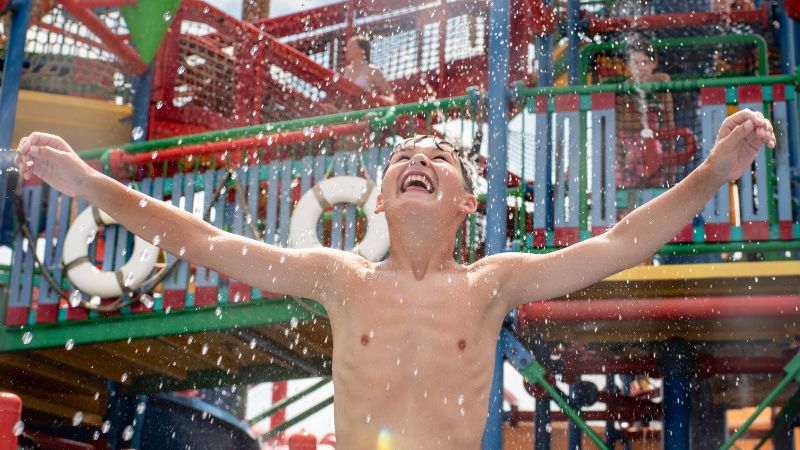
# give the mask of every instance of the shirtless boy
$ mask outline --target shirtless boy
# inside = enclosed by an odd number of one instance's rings
[[[771,125],[760,113],[744,110],[724,120],[711,156],[674,188],[629,214],[609,232],[548,255],[508,253],[487,257],[467,267],[453,259],[456,232],[467,214],[476,211],[476,197],[467,191],[458,155],[449,144],[430,138],[409,139],[392,154],[383,182],[377,210],[386,214],[391,242],[390,257],[376,264],[351,253],[329,249],[283,249],[219,230],[189,213],[155,200],[139,206],[145,196],[88,167],[61,138],[36,132],[21,141],[16,161],[25,179],[35,175],[67,195],[80,196],[105,211],[131,231],[151,242],[159,235],[161,248],[175,255],[185,246],[185,260],[207,267],[263,290],[316,299],[328,309],[333,335],[333,372],[337,439],[342,449],[479,449],[486,418],[496,340],[506,312],[522,303],[562,296],[645,260],[680,230],[722,185],[741,176],[763,144],[776,145]],[[248,258],[241,258],[243,247],[249,248]]]

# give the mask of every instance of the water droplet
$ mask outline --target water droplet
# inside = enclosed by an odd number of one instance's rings
[[[180,75],[181,75],[186,72],[184,71],[186,70],[185,66],[181,65],[180,65],[177,70],[177,74]]]
[[[139,298],[139,300],[143,305],[146,308],[152,308],[154,305],[154,300],[152,296],[148,294],[142,294]]]
[[[141,140],[144,134],[144,131],[142,127],[136,126],[131,131],[131,136],[132,140],[136,141]]]
[[[150,252],[149,249],[145,248],[141,250],[139,257],[139,261],[142,262],[146,261],[150,256]],[[132,272],[131,275],[132,277]]]
[[[69,299],[69,303],[71,307],[77,307],[80,305],[82,298],[81,292],[77,290],[73,290],[70,295]]]
[[[91,230],[87,236],[86,240],[86,244],[88,245],[92,243],[95,239],[96,235],[96,230]]]
[[[137,409],[136,409],[138,414],[144,414],[146,408],[146,404],[143,402],[141,402],[137,404]]]
[[[143,208],[148,205],[148,200],[146,198],[142,198],[139,202],[139,206]]]
[[[161,240],[161,238],[159,235],[155,235],[153,238],[153,245],[158,246]]]
[[[279,262],[282,264],[285,261],[286,257],[285,255],[281,255]]]
[[[256,340],[254,339],[253,338],[250,342],[250,349],[254,349],[256,346]]]
[[[465,409],[463,408],[460,409],[460,414],[462,417],[465,416]]]
[[[13,427],[12,431],[15,436],[20,436],[22,433],[24,429],[24,424],[25,423],[20,420],[15,423]]]
[[[242,257],[243,256],[245,256],[247,254],[248,250],[247,246],[243,246],[241,250]]]
[[[130,287],[133,282],[134,275],[132,272],[128,272],[124,277],[123,281],[123,285],[126,287]]]
[[[132,439],[134,432],[134,428],[130,425],[129,425],[124,428],[122,435],[122,437],[124,441],[128,441]]]
[[[299,322],[299,319],[296,317],[292,317],[290,320],[290,326],[293,330],[294,329],[298,326]]]
[[[89,301],[90,305],[94,306],[95,307],[100,306],[101,302],[101,298],[99,296],[95,295],[96,296],[92,296]]]
[[[201,353],[202,355],[206,355],[208,352],[208,344],[203,344],[202,348],[201,349]]]
[[[128,373],[126,371],[125,374],[124,372],[120,378],[121,383],[126,381],[128,377]]]
[[[370,415],[369,413],[366,417],[366,423],[370,423],[372,419],[371,413]]]
[[[186,251],[186,247],[185,246],[181,246],[179,250],[179,256],[183,256],[184,255]]]
[[[72,419],[72,424],[73,426],[77,426],[81,424],[83,420],[84,415],[81,411],[77,411],[74,415]]]
[[[222,313],[222,309],[219,307],[218,306],[215,310],[215,316],[220,317],[221,317]]]
[[[101,432],[104,434],[108,433],[109,429],[110,431],[111,424],[109,420],[107,420],[103,422],[101,426]]]
[[[67,340],[65,344],[65,349],[69,351],[69,350],[73,349],[75,344],[73,338],[72,340],[71,338]]]
[[[172,18],[170,11],[165,11],[163,14],[163,18],[165,22],[167,22],[171,20]]]
[[[464,395],[462,394],[460,394],[458,398],[458,403],[459,405],[463,405],[464,403]]]
[[[22,342],[25,346],[26,345],[30,344],[33,338],[33,336],[31,332],[25,332],[22,336]]]

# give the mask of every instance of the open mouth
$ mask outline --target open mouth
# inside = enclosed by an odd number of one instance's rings
[[[415,191],[429,193],[433,193],[435,190],[433,182],[430,177],[423,173],[412,173],[405,176],[401,185],[401,193]]]

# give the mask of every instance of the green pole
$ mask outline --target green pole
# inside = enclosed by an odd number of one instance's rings
[[[751,415],[742,425],[723,445],[719,450],[727,450],[743,435],[765,408],[769,406],[780,393],[796,378],[800,378],[800,353],[799,351],[788,364],[784,370],[788,373],[781,381],[767,396],[759,405],[755,411]]]
[[[248,422],[251,426],[261,421],[262,420],[271,416],[280,410],[283,409],[301,399],[312,392],[316,391],[317,389],[330,383],[330,379],[323,379],[317,383],[292,396],[285,399],[271,406],[270,408],[256,416],[248,420]]]
[[[684,255],[689,254],[712,253],[751,252],[800,251],[800,240],[778,240],[776,241],[760,241],[730,242],[710,243],[712,242],[681,244],[667,244],[657,251],[658,254],[669,255]],[[561,247],[548,247],[546,248],[526,248],[524,252],[539,254],[548,253],[559,250]]]
[[[328,406],[334,402],[334,397],[332,396],[323,401],[281,424],[272,429],[261,437],[262,440],[267,440],[277,435]]]
[[[298,130],[304,128],[350,123],[375,118],[381,123],[381,116],[388,116],[387,123],[391,123],[393,116],[433,111],[437,109],[444,109],[457,108],[469,101],[466,95],[422,103],[414,103],[320,116],[302,118],[279,122],[242,127],[196,134],[192,135],[155,140],[123,145],[115,148],[121,149],[131,154],[141,153],[169,148],[213,142],[220,142],[228,139],[252,137],[262,134],[268,134]],[[113,148],[99,148],[79,152],[83,159],[95,159],[100,158]]]

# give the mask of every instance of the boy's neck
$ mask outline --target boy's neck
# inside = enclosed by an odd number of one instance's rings
[[[449,224],[429,224],[419,220],[418,217],[409,217],[401,223],[388,226],[391,245],[389,258],[385,261],[386,266],[399,272],[411,272],[416,280],[423,280],[427,274],[449,269],[455,265],[454,255],[455,235],[459,225],[453,226]]]

